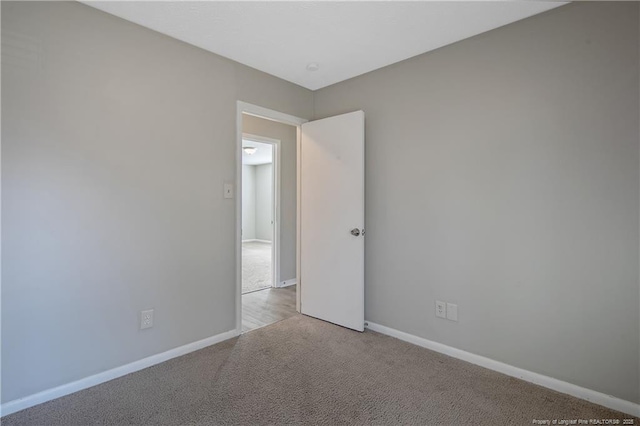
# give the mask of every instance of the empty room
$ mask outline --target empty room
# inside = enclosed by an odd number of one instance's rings
[[[3,426],[42,425],[640,425],[640,3],[633,1],[340,1],[1,1],[1,148],[0,421]]]

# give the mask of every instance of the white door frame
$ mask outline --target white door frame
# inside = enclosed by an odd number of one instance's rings
[[[296,166],[297,172],[297,191],[296,268],[296,310],[300,313],[300,297],[301,291],[300,272],[300,184],[301,170],[300,166],[301,140],[301,125],[309,120],[241,101],[237,101],[236,125],[236,242],[236,332],[239,336],[242,331],[242,237],[241,233],[242,221],[242,198],[240,190],[242,186],[242,140],[243,134],[242,115],[245,114],[294,126],[297,130],[296,144],[297,150]]]
[[[271,250],[272,278],[272,287],[278,287],[280,282],[280,225],[281,181],[280,161],[281,157],[281,142],[280,140],[247,133],[243,133],[241,143],[245,140],[266,144],[272,146],[272,203],[272,216],[273,220],[271,225],[272,231],[272,246]],[[241,197],[241,192],[240,190],[238,196]]]

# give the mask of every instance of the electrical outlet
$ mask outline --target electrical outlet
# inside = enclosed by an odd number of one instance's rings
[[[454,321],[458,321],[458,308],[457,304],[447,303],[446,306],[446,315],[447,319]]]
[[[446,318],[447,317],[446,312],[447,311],[445,302],[440,301],[436,301],[436,317],[442,318]]]
[[[144,329],[151,328],[153,325],[153,321],[154,311],[155,310],[151,309],[149,310],[141,311],[140,320],[140,329]]]

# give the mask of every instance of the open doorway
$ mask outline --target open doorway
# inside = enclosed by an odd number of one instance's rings
[[[238,178],[238,201],[240,226],[238,240],[240,260],[239,271],[239,331],[244,332],[265,326],[290,317],[296,314],[297,294],[297,160],[298,129],[294,123],[276,121],[273,117],[241,113],[239,103]]]
[[[276,173],[274,173],[276,162],[274,154],[280,141],[274,139],[267,141],[265,137],[252,136],[244,134],[242,142],[242,270],[242,295],[276,286],[277,281],[275,263],[275,252],[274,247],[278,236],[275,231],[276,181]]]
[[[364,111],[356,111],[309,122],[303,119],[258,106],[238,101],[237,106],[236,187],[242,189],[242,168],[243,134],[260,135],[281,141],[282,151],[282,169],[275,172],[282,186],[275,210],[275,241],[274,246],[276,275],[275,286],[263,290],[242,294],[242,208],[241,197],[236,197],[236,328],[238,334],[284,319],[298,312],[358,331],[364,331],[364,116]],[[274,125],[281,126],[289,133],[287,139],[269,134],[267,128]],[[270,295],[287,296],[281,287],[295,285],[288,298],[277,300]],[[225,184],[225,191],[233,196],[232,185]],[[264,295],[261,300],[249,300],[252,295]]]

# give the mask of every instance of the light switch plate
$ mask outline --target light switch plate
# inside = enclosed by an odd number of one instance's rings
[[[230,199],[234,198],[234,187],[232,183],[224,183],[224,198],[226,199]]]
[[[447,317],[446,312],[446,303],[441,301],[437,301],[435,302],[436,306],[436,317],[442,318],[446,318]]]

